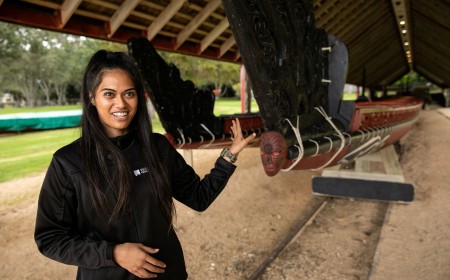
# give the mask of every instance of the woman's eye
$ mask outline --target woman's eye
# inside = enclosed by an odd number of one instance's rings
[[[131,97],[135,96],[135,92],[133,91],[128,91],[130,92],[126,92],[125,95],[127,97]]]
[[[109,97],[113,96],[113,93],[108,91],[104,91],[106,92],[103,92],[103,95],[107,97]]]

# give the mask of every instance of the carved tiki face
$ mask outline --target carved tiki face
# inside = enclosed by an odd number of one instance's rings
[[[284,137],[280,132],[270,131],[263,134],[261,138],[260,146],[262,163],[265,171],[268,176],[273,176],[277,174],[281,169],[286,161],[287,155],[287,143]]]

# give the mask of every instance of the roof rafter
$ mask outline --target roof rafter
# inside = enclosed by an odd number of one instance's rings
[[[179,10],[185,2],[187,0],[173,0],[160,14],[152,23],[147,29],[147,38],[150,42],[158,33],[170,20]]]
[[[110,19],[109,22],[110,30],[108,34],[108,37],[112,37],[117,30],[129,15],[134,8],[139,4],[140,0],[126,0],[120,7],[113,15]]]
[[[227,19],[225,18],[201,41],[200,46],[200,53],[201,53],[218,37],[229,27],[229,23]]]
[[[65,25],[73,14],[82,1],[83,0],[65,0],[64,2],[58,10],[58,12],[60,19],[59,28],[61,28],[65,26]]]
[[[175,49],[178,49],[188,38],[195,30],[198,26],[202,24],[204,20],[210,16],[219,6],[221,4],[220,0],[213,0],[207,4],[203,10],[199,13],[197,15],[179,34],[176,39]]]

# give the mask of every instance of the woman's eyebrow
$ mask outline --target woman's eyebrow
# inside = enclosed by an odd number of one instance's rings
[[[106,91],[104,90],[111,91],[116,91],[116,90],[108,88],[102,88],[101,91]]]
[[[103,88],[99,91],[112,91],[116,92],[116,91],[115,89],[107,88]],[[132,88],[126,89],[122,92],[135,91],[136,91],[136,90],[133,86]]]

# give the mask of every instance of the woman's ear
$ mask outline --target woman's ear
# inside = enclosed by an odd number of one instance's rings
[[[95,105],[95,96],[93,94],[89,94],[90,101],[93,106],[95,107],[96,103]]]

